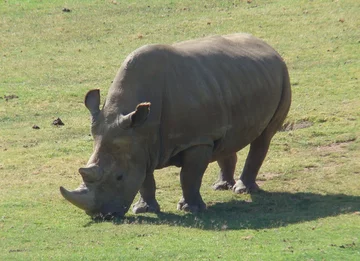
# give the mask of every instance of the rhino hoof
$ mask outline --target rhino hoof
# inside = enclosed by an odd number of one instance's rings
[[[187,212],[196,213],[200,212],[206,209],[206,204],[202,201],[197,204],[190,204],[186,203],[183,199],[179,201],[177,208],[179,210]]]
[[[258,192],[260,189],[258,185],[255,182],[247,186],[240,180],[238,180],[235,184],[232,189],[233,189],[234,193],[238,194],[251,193]]]
[[[215,190],[228,190],[232,189],[233,185],[234,187],[235,182],[234,180],[230,181],[219,180],[213,184],[212,188]]]
[[[146,202],[142,199],[141,199],[136,203],[134,204],[132,209],[134,214],[147,213],[147,212],[154,213],[159,213],[160,211],[160,207],[156,200],[155,199],[149,202]]]

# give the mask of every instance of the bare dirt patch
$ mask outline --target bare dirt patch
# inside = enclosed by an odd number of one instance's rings
[[[346,151],[347,147],[353,142],[357,139],[353,138],[343,142],[338,142],[323,146],[321,146],[317,147],[317,151],[323,153],[343,152]]]
[[[273,173],[269,172],[267,173],[259,173],[258,177],[257,178],[258,181],[264,181],[262,182],[269,180],[271,180],[281,175],[282,174],[277,173]]]
[[[301,121],[296,123],[292,122],[288,122],[283,125],[280,129],[279,131],[283,132],[287,131],[291,131],[301,129],[307,128],[312,126],[313,124],[313,122],[309,121]]]
[[[19,98],[20,97],[14,94],[9,94],[11,95],[4,95],[4,97],[5,101],[6,101]]]

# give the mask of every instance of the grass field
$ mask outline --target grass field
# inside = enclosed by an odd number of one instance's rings
[[[298,0],[176,1],[172,0],[126,1],[95,0],[79,1],[6,0],[0,3],[0,260],[347,260],[360,260],[360,4],[358,0]],[[170,43],[215,34],[228,34],[235,32],[247,32],[264,39],[278,50],[288,64],[293,91],[292,107],[283,130],[276,135],[257,180],[265,192],[252,195],[236,195],[229,191],[217,192],[210,189],[219,171],[217,164],[211,164],[205,174],[201,191],[209,210],[196,215],[176,211],[176,204],[181,195],[178,168],[167,168],[156,172],[157,197],[162,209],[162,214],[127,214],[125,219],[114,222],[96,222],[62,198],[59,192],[60,184],[73,189],[82,181],[77,169],[85,164],[92,151],[89,116],[82,99],[89,89],[101,88],[103,101],[111,82],[125,56],[136,48],[148,43]],[[247,149],[239,153],[237,172],[240,174]],[[57,127],[51,124],[59,116],[66,125]],[[63,12],[64,6],[72,12]],[[35,124],[41,129],[32,129]]]

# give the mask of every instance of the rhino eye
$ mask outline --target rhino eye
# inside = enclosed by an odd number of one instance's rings
[[[123,175],[118,175],[116,178],[117,181],[121,181],[123,177]]]

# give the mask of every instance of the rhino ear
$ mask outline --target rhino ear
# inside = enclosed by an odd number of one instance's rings
[[[150,112],[150,107],[151,103],[147,102],[143,103],[138,104],[135,111],[131,116],[131,127],[135,127],[141,125],[147,118]]]
[[[151,103],[149,102],[145,102],[137,105],[136,110],[124,116],[122,123],[121,122],[122,127],[127,128],[131,128],[139,126],[144,123],[148,116],[150,112],[150,107]]]
[[[95,117],[100,111],[99,107],[100,105],[100,90],[98,89],[93,89],[88,92],[85,97],[85,102],[84,100],[85,105],[90,112],[93,117]]]

